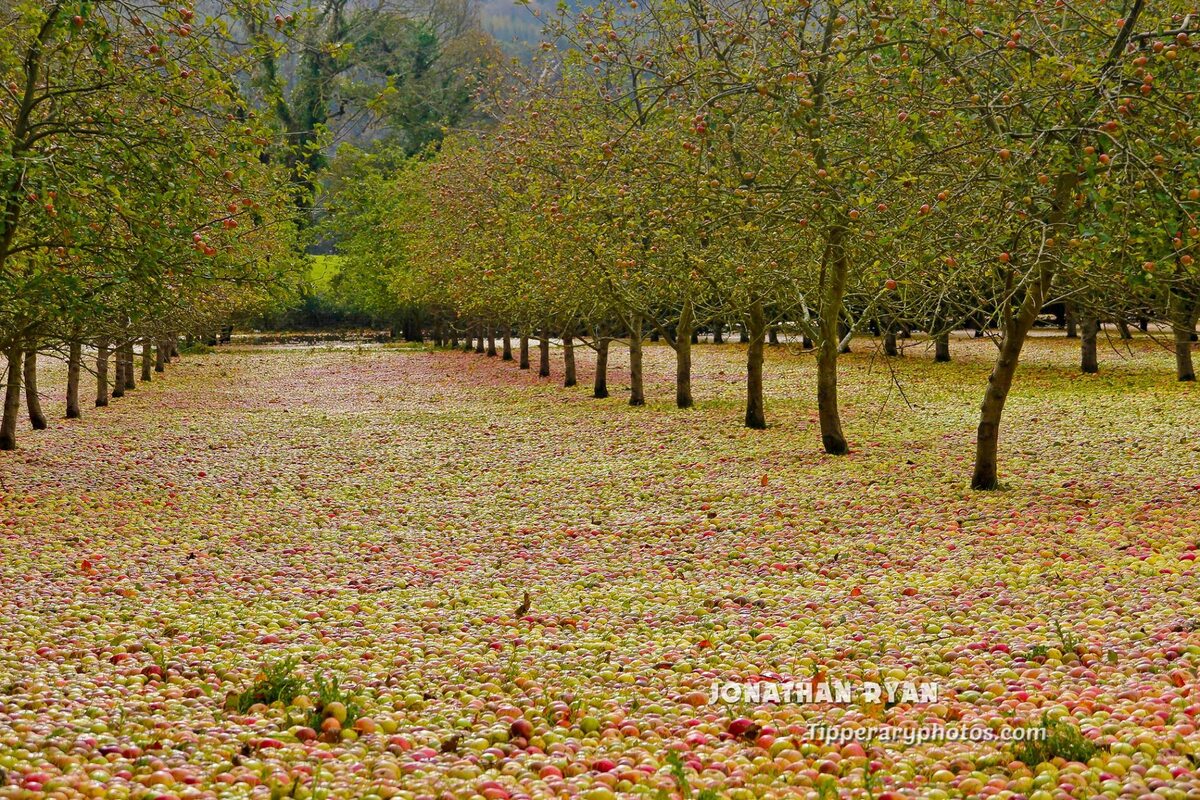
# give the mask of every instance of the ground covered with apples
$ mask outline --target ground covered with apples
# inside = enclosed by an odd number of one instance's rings
[[[767,352],[767,431],[740,428],[743,347],[700,346],[695,355],[696,410],[672,409],[671,352],[647,348],[648,407],[625,406],[622,355],[613,351],[612,398],[602,401],[482,355],[406,349],[235,348],[185,359],[109,408],[29,437],[0,463],[0,797],[659,798],[858,797],[1200,798],[1197,671],[1200,661],[1200,405],[1195,387],[1172,383],[1170,355],[1146,338],[1106,353],[1100,376],[1077,375],[1075,343],[1037,337],[1022,367],[1002,432],[1004,491],[980,494],[966,489],[976,409],[994,349],[987,341],[955,340],[955,363],[935,364],[923,344],[887,361],[862,344],[842,362],[843,405],[853,454],[839,459],[820,454],[811,356],[781,346]],[[936,682],[935,703],[708,703],[712,681]],[[1051,735],[1040,748],[1004,741],[822,742],[809,723],[991,729],[1047,725]],[[42,390],[59,391],[48,364]]]

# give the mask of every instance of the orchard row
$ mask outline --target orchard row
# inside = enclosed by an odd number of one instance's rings
[[[276,136],[241,95],[233,77],[243,68],[224,44],[221,25],[191,9],[143,0],[109,0],[88,4],[49,1],[9,5],[0,12],[0,214],[0,344],[8,363],[0,449],[15,448],[22,387],[30,399],[29,414],[34,427],[44,426],[36,401],[37,352],[60,352],[78,377],[84,352],[95,352],[103,405],[110,354],[115,354],[116,392],[133,380],[133,344],[160,342],[160,363],[173,348],[176,332],[211,331],[234,314],[259,308],[285,287],[298,265],[293,177],[271,157]],[[67,415],[79,415],[78,381],[73,381]]]
[[[345,271],[368,310],[401,309],[431,321],[437,338],[489,327],[588,342],[603,357],[612,341],[631,348],[632,404],[641,403],[640,343],[653,333],[675,349],[678,406],[691,406],[691,344],[695,330],[736,324],[747,332],[746,425],[764,427],[763,346],[771,328],[783,328],[816,350],[821,444],[830,455],[849,451],[838,412],[838,353],[857,332],[926,331],[947,358],[947,334],[966,325],[996,332],[997,358],[983,395],[972,486],[995,489],[1000,420],[1027,336],[1048,310],[1065,308],[1083,327],[1083,368],[1093,370],[1096,334],[1103,321],[1155,330],[1175,352],[1179,380],[1195,380],[1190,341],[1200,306],[1200,123],[1200,20],[1187,0],[988,0],[951,4],[870,0],[719,3],[655,0],[610,4],[554,19],[531,75],[496,97],[497,127],[449,137],[434,158],[393,168],[364,159],[331,204]]]

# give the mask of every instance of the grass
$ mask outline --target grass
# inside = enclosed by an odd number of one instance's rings
[[[333,255],[310,255],[311,263],[308,278],[316,294],[322,294],[328,291],[333,280],[340,271],[341,256]]]

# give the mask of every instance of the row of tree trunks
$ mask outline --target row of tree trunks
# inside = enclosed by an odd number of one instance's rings
[[[48,428],[48,421],[42,408],[38,382],[38,348],[35,342],[24,346],[15,344],[5,352],[7,362],[3,410],[0,420],[0,450],[12,450],[16,448],[18,418],[23,394],[30,426],[36,431]],[[96,371],[97,386],[95,403],[97,407],[108,406],[110,397],[118,397],[137,386],[134,344],[130,340],[111,350],[107,338],[97,341]],[[79,399],[79,388],[82,369],[82,343],[77,340],[68,343],[65,418],[76,419],[82,417]],[[156,348],[153,338],[147,337],[142,340],[141,378],[144,382],[151,379],[152,363],[157,362],[156,370],[163,371],[173,354],[177,354],[176,346],[171,339],[158,340]],[[115,372],[110,394],[109,369],[111,355]]]

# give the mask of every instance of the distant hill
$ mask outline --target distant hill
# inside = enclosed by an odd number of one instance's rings
[[[510,0],[480,0],[481,21],[484,27],[498,42],[509,55],[525,59],[530,55],[542,39],[543,20],[554,14],[558,4],[555,0],[530,0],[529,5],[522,5]],[[577,0],[566,0],[569,8],[577,8],[585,4]],[[540,12],[541,17],[535,17],[534,11]]]

